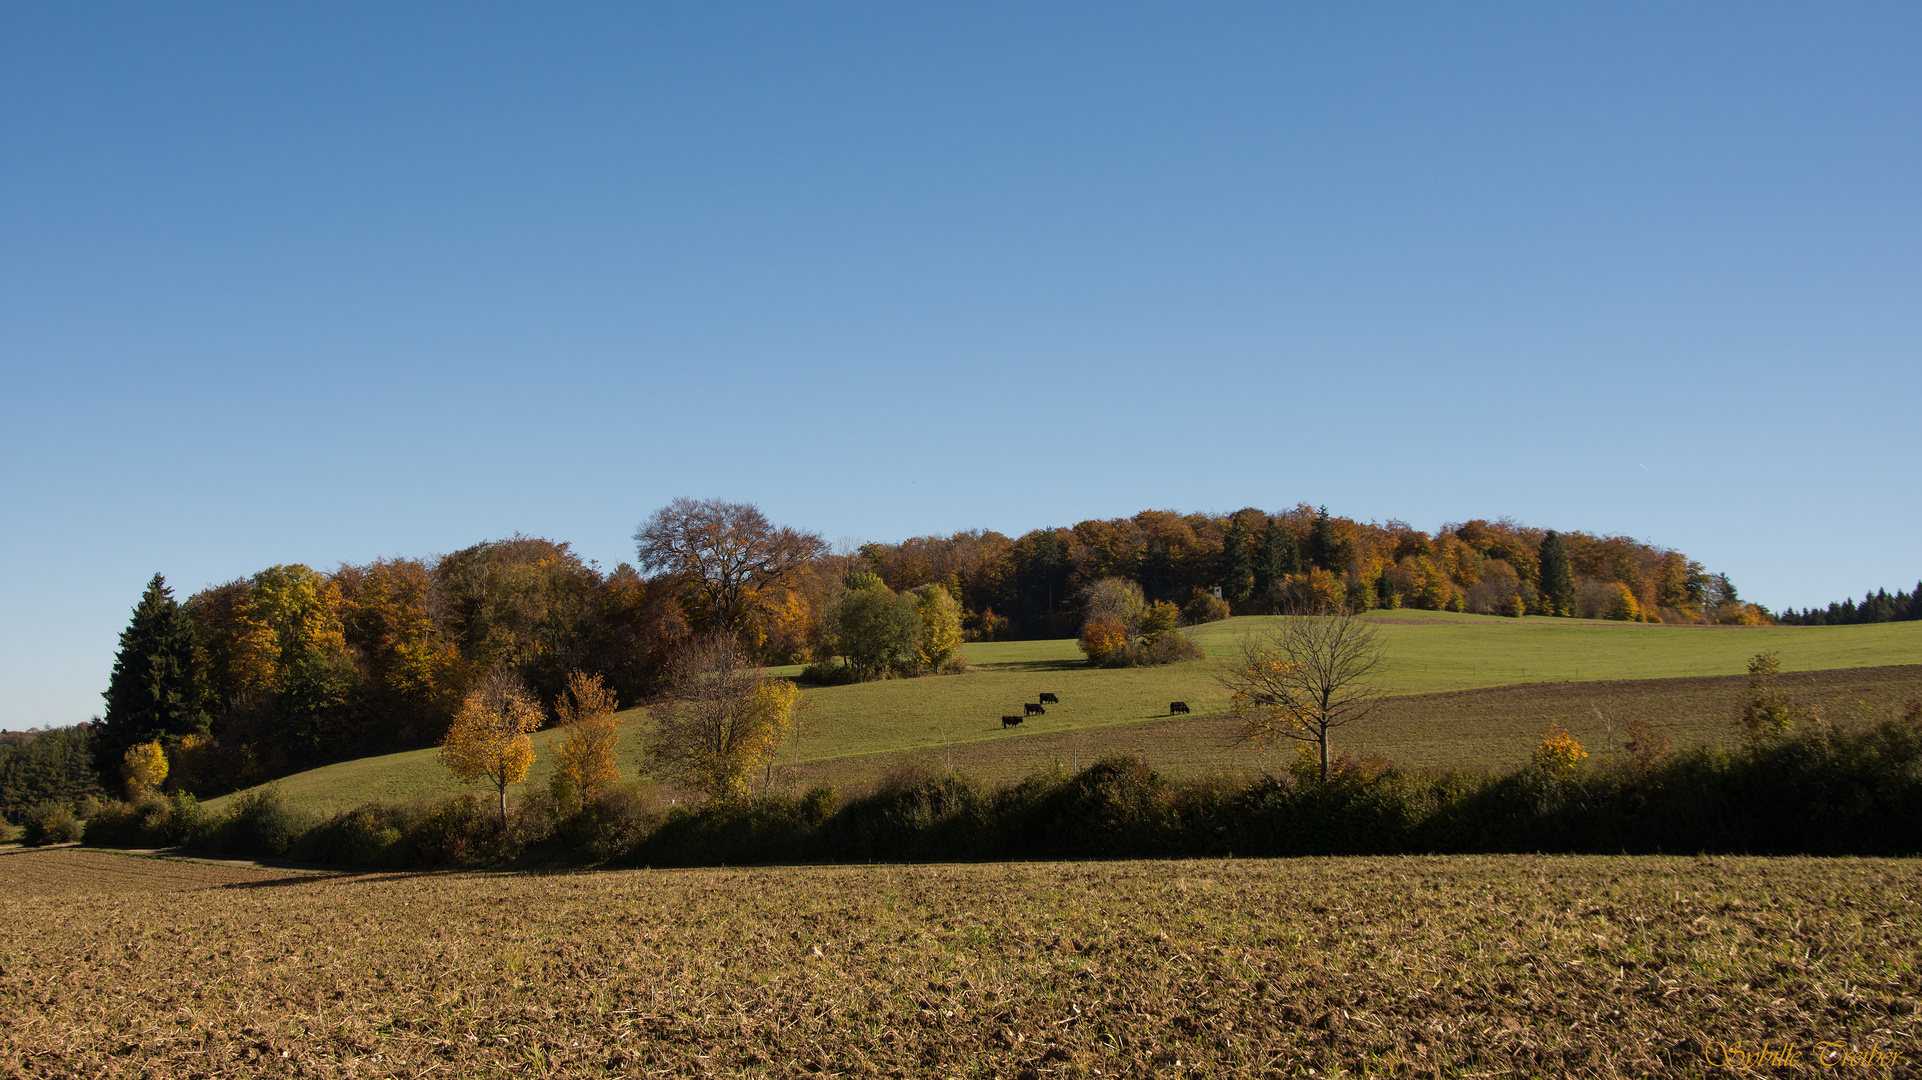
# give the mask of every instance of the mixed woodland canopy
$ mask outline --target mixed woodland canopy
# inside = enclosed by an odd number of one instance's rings
[[[170,783],[199,793],[250,784],[327,761],[432,745],[443,739],[469,691],[496,670],[518,677],[549,716],[571,673],[595,675],[624,708],[661,695],[677,652],[694,640],[723,633],[759,663],[831,665],[854,678],[951,670],[959,641],[1073,637],[1083,633],[1097,583],[1119,579],[1137,586],[1145,611],[1179,609],[1190,622],[1230,613],[1408,607],[1512,615],[1529,613],[1647,621],[1757,623],[1769,616],[1684,554],[1620,536],[1540,529],[1505,520],[1470,520],[1426,532],[1399,521],[1360,522],[1305,505],[1274,513],[1248,508],[1224,516],[1153,511],[1017,535],[975,530],[832,551],[815,535],[771,523],[753,506],[681,499],[646,520],[635,534],[637,562],[604,571],[559,541],[516,535],[436,557],[382,559],[323,571],[297,564],[273,566],[176,600],[158,575],[140,598],[113,671],[104,721],[61,753],[87,752],[100,776],[115,776],[127,747],[157,740],[174,754]]]

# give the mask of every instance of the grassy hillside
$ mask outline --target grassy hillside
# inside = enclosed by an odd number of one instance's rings
[[[874,775],[905,752],[948,756],[987,775],[1018,775],[1057,754],[1066,761],[1125,750],[1186,768],[1207,769],[1246,759],[1223,751],[1217,718],[1227,702],[1214,677],[1244,637],[1272,628],[1276,619],[1246,616],[1196,629],[1208,660],[1152,669],[1090,670],[1072,640],[973,644],[966,649],[974,668],[966,675],[811,689],[806,693],[816,734],[801,748],[802,773],[847,782]],[[1385,646],[1382,689],[1394,695],[1447,695],[1490,688],[1580,684],[1521,697],[1469,696],[1444,709],[1447,722],[1425,728],[1419,717],[1435,714],[1431,706],[1402,705],[1407,723],[1383,723],[1355,749],[1378,752],[1411,765],[1502,765],[1521,759],[1548,718],[1558,719],[1594,743],[1593,705],[1613,693],[1655,702],[1669,692],[1661,689],[1609,690],[1604,682],[1737,677],[1754,652],[1774,651],[1789,673],[1922,663],[1922,623],[1802,628],[1684,628],[1537,618],[1514,619],[1409,611],[1373,613]],[[294,801],[330,812],[367,801],[460,791],[428,749],[338,764],[282,779],[280,786]],[[1669,688],[1679,695],[1655,711],[1688,742],[1701,731],[1719,731],[1736,683]],[[1062,705],[1012,731],[1002,731],[998,719],[1044,691],[1060,695]],[[637,773],[645,716],[630,712],[621,743],[623,775]],[[1922,691],[1899,680],[1864,683],[1872,699]],[[545,783],[552,763],[539,734],[532,783]],[[1185,700],[1196,710],[1190,720],[1164,724],[1170,700]],[[1527,699],[1526,709],[1496,703]]]
[[[1339,754],[1380,756],[1408,766],[1506,768],[1524,764],[1551,720],[1564,724],[1599,758],[1622,743],[1628,722],[1639,719],[1657,725],[1677,746],[1730,744],[1736,737],[1733,720],[1746,689],[1746,676],[1523,684],[1388,699],[1366,723],[1337,733],[1333,745]],[[1289,761],[1287,748],[1262,755],[1235,743],[1236,724],[1226,717],[1201,715],[1108,726],[1032,723],[1008,733],[942,747],[804,761],[796,778],[803,784],[830,782],[846,788],[872,783],[913,755],[991,780],[1013,780],[1057,763],[1069,770],[1106,756],[1133,753],[1176,776],[1282,769]],[[1826,715],[1840,719],[1858,711],[1888,711],[1922,695],[1922,664],[1798,673],[1786,680],[1799,700],[1820,703]],[[1607,716],[1614,718],[1615,735],[1609,736]]]

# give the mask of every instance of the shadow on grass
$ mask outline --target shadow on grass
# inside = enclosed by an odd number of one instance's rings
[[[1035,672],[1080,671],[1092,670],[1086,660],[1064,659],[1049,660],[1012,661],[971,664],[971,670],[983,672]]]

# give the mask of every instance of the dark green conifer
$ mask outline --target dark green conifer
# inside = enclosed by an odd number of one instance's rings
[[[1217,568],[1217,578],[1223,590],[1223,596],[1234,604],[1247,601],[1253,590],[1254,581],[1247,533],[1238,515],[1229,519]]]
[[[189,734],[207,732],[209,724],[195,662],[191,621],[174,599],[161,574],[153,576],[123,633],[105,697],[107,709],[95,743],[96,762],[103,774],[113,776],[127,747],[150,740],[172,741]]]
[[[1541,597],[1550,615],[1573,616],[1575,608],[1575,585],[1569,558],[1557,533],[1551,529],[1544,537],[1538,551],[1539,580],[1538,586]]]
[[[1308,544],[1308,556],[1314,567],[1336,571],[1340,570],[1344,561],[1345,546],[1340,540],[1333,526],[1331,518],[1325,506],[1320,507],[1312,527]]]
[[[1299,549],[1293,535],[1278,519],[1270,518],[1260,540],[1253,567],[1255,594],[1265,596],[1275,584],[1285,581],[1287,576],[1301,572]]]

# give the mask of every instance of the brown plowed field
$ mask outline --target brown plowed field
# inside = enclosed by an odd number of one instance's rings
[[[1619,750],[1628,721],[1643,719],[1668,733],[1676,747],[1735,742],[1734,722],[1748,685],[1744,676],[1526,684],[1387,699],[1368,722],[1338,731],[1333,741],[1337,753],[1380,755],[1408,767],[1510,768],[1525,763],[1552,721],[1574,732],[1597,761],[1608,757],[1611,740],[1601,714],[1613,714],[1616,727],[1612,745]],[[1175,776],[1278,769],[1287,763],[1281,753],[1260,757],[1234,743],[1235,723],[1221,716],[1198,716],[1123,727],[1049,732],[1047,717],[1035,718],[1001,739],[960,745],[951,750],[954,767],[990,780],[1012,780],[1059,761],[1065,768],[1115,754],[1136,754]],[[1922,695],[1922,664],[1791,673],[1780,682],[1801,701],[1816,704],[1833,720],[1884,713]],[[803,783],[831,782],[853,789],[877,779],[903,760],[901,753],[803,763],[799,771]],[[945,761],[942,751],[922,752],[920,756]],[[1072,701],[1050,711],[1069,713]]]
[[[672,1076],[1687,1076],[1728,1075],[1741,1053],[1791,1046],[1802,1075],[1914,1076],[1922,992],[1922,865],[1905,861],[1550,857],[1387,858],[594,872],[553,875],[426,874],[320,878],[272,887],[102,893],[10,900],[0,925],[0,1075],[27,1077]],[[1822,1043],[1880,1057],[1874,1066],[1819,1067]]]
[[[0,851],[0,904],[15,900],[125,893],[178,892],[237,885],[257,885],[271,880],[311,876],[309,872],[262,869],[242,864],[191,861],[70,848],[31,849],[15,848]]]

